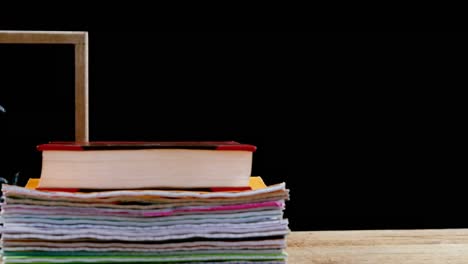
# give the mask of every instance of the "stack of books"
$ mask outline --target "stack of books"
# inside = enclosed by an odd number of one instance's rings
[[[174,143],[113,143],[83,144],[49,144],[40,147],[44,157],[41,181],[30,180],[27,187],[3,185],[2,221],[4,225],[2,231],[3,263],[285,263],[287,258],[285,236],[289,233],[288,222],[283,217],[284,204],[289,195],[284,183],[266,187],[260,177],[250,177],[251,158],[255,147],[232,142]],[[75,169],[83,176],[59,176]],[[109,182],[116,173],[119,181]],[[105,179],[90,180],[99,175]],[[218,177],[227,177],[221,182]],[[153,177],[146,176],[153,171]]]

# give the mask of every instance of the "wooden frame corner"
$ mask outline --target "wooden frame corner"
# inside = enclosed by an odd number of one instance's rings
[[[73,44],[75,48],[75,140],[78,142],[88,142],[89,140],[89,85],[88,48],[88,32],[42,31],[0,31],[0,44]]]

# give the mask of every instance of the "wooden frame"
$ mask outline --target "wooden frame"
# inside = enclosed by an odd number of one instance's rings
[[[64,32],[42,31],[0,31],[0,44],[73,44],[75,48],[75,140],[79,142],[89,142],[89,137],[88,88],[88,32]]]

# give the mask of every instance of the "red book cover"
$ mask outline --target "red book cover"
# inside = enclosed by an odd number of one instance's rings
[[[57,150],[66,151],[75,151],[98,150],[118,150],[141,149],[190,149],[213,150],[232,150],[249,151],[254,152],[257,147],[249,144],[243,144],[233,141],[162,141],[158,142],[128,141],[96,141],[94,142],[51,142],[47,144],[42,144],[37,147],[39,151]]]
[[[253,189],[249,186],[245,186],[247,187],[214,187],[206,188],[205,192],[206,191],[215,192],[229,192],[246,191],[251,190]],[[43,188],[37,187],[36,190],[44,191],[61,192],[73,192],[71,193],[80,192],[94,192],[98,190],[84,190],[77,188]],[[194,191],[199,190],[197,189],[193,189]],[[189,190],[191,189],[187,189],[185,190]]]

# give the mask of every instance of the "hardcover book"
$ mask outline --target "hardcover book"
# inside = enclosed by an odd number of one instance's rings
[[[251,173],[253,152],[257,150],[255,146],[231,141],[205,141],[203,142],[92,142],[86,143],[64,142],[55,142],[38,146],[38,150],[42,151],[43,161],[39,188],[67,188],[90,189],[130,189],[153,188],[181,188],[248,187]]]

